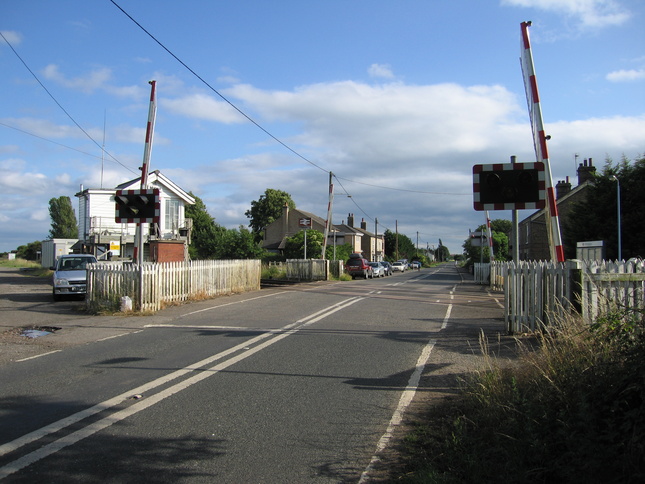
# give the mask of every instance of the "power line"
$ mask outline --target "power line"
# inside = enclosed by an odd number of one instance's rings
[[[92,138],[60,103],[40,80],[18,53],[0,30],[0,35],[24,66],[43,89],[57,105],[78,128],[100,149],[104,151],[100,144]],[[133,171],[126,166],[109,153],[110,152],[105,151],[112,159],[120,165],[129,170]]]
[[[114,0],[110,0],[112,4],[116,7],[156,43],[207,87],[236,111],[264,133],[292,153],[304,161],[318,169],[327,173],[330,171],[315,163],[292,148],[261,125],[212,86],[176,55],[120,6]],[[413,193],[447,195],[457,195],[459,196],[471,194],[433,192],[416,190],[404,189],[375,185],[348,179],[343,177],[342,179],[348,182],[355,183],[377,188]],[[334,177],[352,200],[356,206],[368,219],[373,220],[358,204],[347,192],[340,181],[340,177],[334,175]]]

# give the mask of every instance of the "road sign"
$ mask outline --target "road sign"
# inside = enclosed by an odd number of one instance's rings
[[[158,224],[160,220],[160,212],[159,189],[140,189],[138,190],[117,190],[115,196],[116,212],[115,221],[118,223],[154,223]]]
[[[299,221],[299,226],[301,227],[310,228],[311,226],[311,218],[300,218]]]
[[[545,179],[545,165],[540,162],[530,163],[482,164],[473,166],[473,179],[474,209],[479,211],[490,210],[508,210],[541,209],[545,207],[546,188]]]

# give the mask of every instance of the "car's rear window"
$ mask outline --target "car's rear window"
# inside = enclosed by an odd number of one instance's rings
[[[362,260],[363,259],[350,259],[346,264],[346,266],[361,266],[363,265]]]

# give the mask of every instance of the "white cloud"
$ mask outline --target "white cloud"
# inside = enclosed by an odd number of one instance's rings
[[[43,74],[46,79],[56,82],[68,88],[78,90],[85,93],[91,93],[97,89],[104,88],[107,82],[112,76],[111,70],[107,68],[96,69],[92,71],[84,77],[70,78],[61,73],[58,66],[54,64],[48,64],[43,70]]]
[[[227,103],[219,101],[211,96],[203,94],[193,94],[188,96],[172,99],[163,99],[159,102],[166,110],[191,118],[220,122],[228,124],[235,123],[239,123],[244,121],[244,117]]]
[[[378,78],[392,79],[395,77],[392,71],[390,66],[385,64],[372,64],[368,70],[369,77]]]
[[[501,0],[501,4],[519,7],[531,8],[558,13],[571,17],[579,18],[582,27],[597,28],[620,25],[626,22],[632,16],[617,0]]]
[[[14,47],[18,45],[22,42],[22,36],[19,32],[2,30],[3,31],[0,31],[7,41]]]
[[[630,70],[620,70],[611,72],[606,75],[606,79],[611,82],[627,82],[645,80],[645,69],[632,69]]]

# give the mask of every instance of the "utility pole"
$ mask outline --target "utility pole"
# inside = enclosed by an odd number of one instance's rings
[[[321,259],[325,260],[327,243],[330,228],[332,224],[333,193],[333,184],[332,182],[333,174],[330,170],[329,175],[329,193],[328,206],[327,219],[325,223],[324,237],[322,250]],[[334,255],[335,253],[335,238],[334,240]]]

